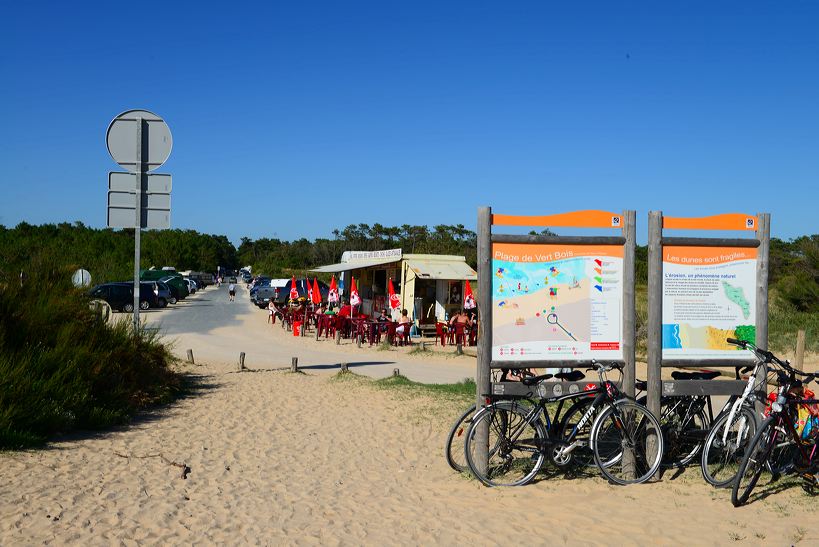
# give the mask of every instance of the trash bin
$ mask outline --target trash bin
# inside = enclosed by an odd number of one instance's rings
[[[300,332],[302,327],[302,321],[295,321],[292,328],[293,336],[297,336],[296,337],[300,336]]]

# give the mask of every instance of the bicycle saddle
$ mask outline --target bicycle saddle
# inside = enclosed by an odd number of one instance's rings
[[[716,371],[704,372],[689,372],[675,371],[671,373],[672,378],[676,380],[710,380],[720,376],[720,372]]]
[[[552,378],[554,376],[551,374],[546,374],[542,375],[521,378],[521,382],[525,385],[530,386],[535,385],[542,381]]]
[[[570,372],[562,372],[554,375],[554,377],[558,378],[562,380],[572,382],[581,380],[586,377],[583,372],[578,370],[574,370]]]

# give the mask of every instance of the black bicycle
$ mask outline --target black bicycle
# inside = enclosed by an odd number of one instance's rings
[[[617,484],[629,484],[645,482],[655,475],[661,464],[663,445],[660,423],[648,409],[621,394],[615,383],[607,380],[607,372],[616,369],[622,371],[621,365],[593,363],[589,370],[596,370],[600,379],[600,386],[559,396],[543,397],[532,394],[527,398],[492,400],[475,414],[465,437],[465,455],[470,471],[484,484],[490,486],[513,486],[527,484],[538,474],[547,457],[558,466],[565,466],[576,450],[590,447],[594,463],[608,480]],[[567,400],[578,400],[586,397],[591,401],[577,420],[566,425],[557,436],[546,404]],[[548,374],[522,379],[523,384],[533,386],[554,376]]]
[[[766,469],[788,467],[805,481],[805,488],[811,492],[819,486],[816,475],[819,470],[819,457],[817,457],[817,431],[813,430],[807,437],[799,433],[794,425],[799,418],[798,407],[802,405],[814,405],[819,403],[818,399],[809,399],[804,397],[804,386],[817,378],[819,372],[806,373],[793,369],[787,360],[780,360],[771,353],[757,348],[757,352],[764,353],[767,361],[776,364],[775,372],[778,380],[777,399],[771,403],[769,415],[757,431],[742,459],[732,490],[732,503],[736,507],[746,503],[762,474]]]

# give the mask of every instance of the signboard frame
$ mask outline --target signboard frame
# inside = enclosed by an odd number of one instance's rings
[[[499,359],[492,356],[493,328],[492,311],[494,307],[492,285],[493,274],[492,259],[492,245],[496,243],[509,243],[547,245],[623,246],[623,255],[621,343],[622,359],[603,359],[609,362],[618,362],[624,365],[624,383],[627,394],[633,394],[635,357],[635,301],[634,297],[636,234],[636,211],[628,210],[620,214],[603,211],[581,211],[545,216],[517,216],[493,214],[490,207],[481,207],[478,212],[478,279],[479,293],[484,301],[479,307],[478,372],[477,398],[481,405],[483,396],[490,393],[490,370],[500,368],[550,368],[561,367],[574,368],[591,365],[591,359],[578,359],[518,360],[510,358]],[[621,233],[617,236],[590,236],[520,235],[493,233],[493,226],[523,226],[613,229]]]
[[[755,361],[749,352],[747,358],[729,359],[723,357],[693,358],[664,358],[662,344],[664,248],[702,247],[744,249],[756,249],[755,344],[763,348],[767,347],[768,333],[768,275],[770,232],[770,213],[760,213],[753,215],[734,213],[702,217],[664,217],[661,211],[650,211],[649,215],[648,266],[648,361],[647,381],[648,409],[659,416],[661,396],[680,396],[698,394],[706,387],[714,394],[730,395],[742,391],[745,382],[717,382],[713,385],[705,386],[704,382],[715,383],[711,381],[695,380],[661,381],[662,367],[731,367],[753,365]],[[731,238],[671,237],[664,235],[664,230],[693,230],[753,232],[754,238]]]

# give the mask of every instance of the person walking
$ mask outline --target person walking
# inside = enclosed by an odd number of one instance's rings
[[[229,295],[229,301],[234,302],[235,300],[235,292],[236,288],[234,283],[230,283],[228,287]]]

